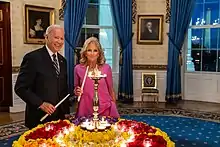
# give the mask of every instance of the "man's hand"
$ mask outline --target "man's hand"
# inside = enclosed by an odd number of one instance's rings
[[[47,113],[47,114],[51,115],[53,113],[55,113],[53,112],[57,109],[51,104],[46,102],[42,102],[44,103],[40,106],[40,109]]]

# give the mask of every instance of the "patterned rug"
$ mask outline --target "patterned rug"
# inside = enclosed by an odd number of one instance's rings
[[[27,129],[24,125],[24,121],[17,121],[19,122],[10,123],[12,124],[1,125],[0,128],[0,140],[8,139],[14,136],[22,134],[23,132],[27,130]]]
[[[130,119],[145,122],[151,125],[159,128],[163,131],[167,133],[175,143],[177,147],[220,147],[220,123],[207,121],[194,118],[179,117],[173,116],[167,116],[137,115],[127,115],[123,118]]]
[[[28,130],[24,125],[24,121],[17,121],[19,122],[10,123],[12,124],[2,125],[0,127],[0,147],[11,147],[13,142],[13,141],[18,139],[20,135],[21,134],[27,130]]]
[[[124,114],[121,118],[132,119],[145,122],[151,125],[159,128],[167,133],[176,144],[176,147],[220,147],[220,113],[212,113],[193,111],[178,109],[154,109],[144,108],[134,109],[124,108],[119,110],[120,114]],[[0,147],[11,147],[13,141],[17,139],[23,132],[28,129],[24,126],[24,121],[20,121],[14,123],[0,126]]]

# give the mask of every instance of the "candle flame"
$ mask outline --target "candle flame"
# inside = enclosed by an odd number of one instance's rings
[[[151,147],[152,145],[150,141],[144,141],[143,143],[144,147]]]
[[[39,147],[47,147],[47,144],[46,143],[42,143],[42,145],[41,143]]]
[[[45,131],[48,131],[53,130],[53,126],[51,125],[49,125],[45,127]]]

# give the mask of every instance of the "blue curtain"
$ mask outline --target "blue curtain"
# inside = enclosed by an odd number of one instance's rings
[[[118,99],[121,101],[129,103],[129,102],[133,102],[133,81],[132,60],[132,0],[110,0],[112,8],[112,12],[114,20],[115,20],[115,24],[118,35],[119,42],[121,47],[121,60],[122,62],[119,67],[119,86]]]
[[[179,100],[182,99],[181,88],[181,67],[180,62],[181,54],[181,50],[189,25],[192,15],[193,8],[194,6],[195,0],[171,0],[171,14],[169,30],[168,37],[169,37],[168,50],[168,56],[167,77],[166,97],[166,101],[171,103],[175,103]]]
[[[66,2],[66,6],[64,12],[64,20],[65,38],[65,56],[67,60],[67,66],[68,78],[68,82],[69,90],[70,94],[73,94],[73,85],[74,81],[73,77],[74,63],[74,50],[77,44],[77,43],[80,33],[83,23],[86,12],[88,5],[88,0],[67,0]]]

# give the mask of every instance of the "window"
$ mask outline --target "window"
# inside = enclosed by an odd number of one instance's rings
[[[220,72],[220,1],[218,0],[196,0],[196,2],[191,22],[190,26],[188,30],[188,38],[187,42],[188,42],[186,58],[186,65],[187,71],[203,71],[216,72]]]
[[[116,32],[116,30],[113,23],[113,20],[111,12],[111,8],[109,0],[90,0],[86,14],[84,21],[83,28],[82,27],[80,38],[78,43],[78,47],[82,47],[86,39],[92,36],[97,37],[99,40],[104,50],[105,55],[106,59],[106,63],[108,63],[112,68],[113,72],[118,72],[119,56],[119,49],[117,41]]]

